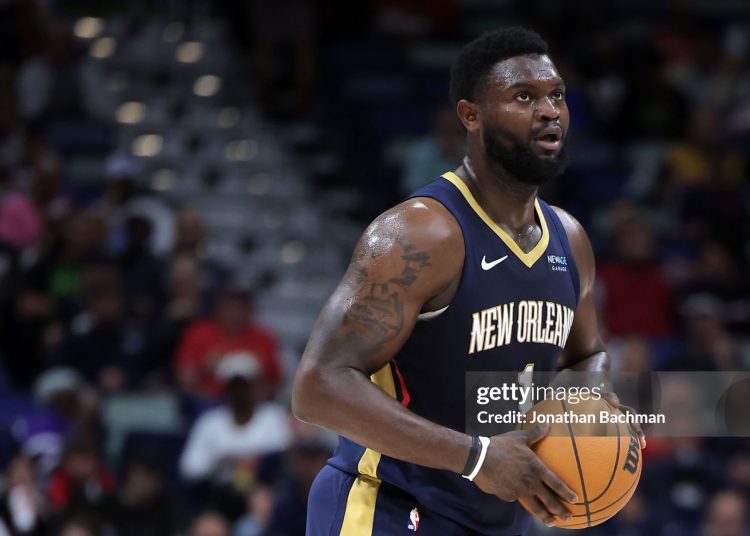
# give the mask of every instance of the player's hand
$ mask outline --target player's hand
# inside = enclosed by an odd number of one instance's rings
[[[634,409],[621,403],[616,393],[612,392],[602,393],[602,396],[610,405],[626,414],[630,413],[634,414],[636,413]],[[645,433],[639,423],[634,422],[629,424],[636,433],[639,438],[641,449],[646,449],[646,440]]]
[[[571,503],[577,502],[577,495],[561,481],[559,477],[552,472],[530,448],[535,443],[545,437],[549,430],[549,424],[542,424],[526,430],[510,432],[490,438],[490,442],[485,461],[479,473],[474,480],[479,488],[508,502],[522,499],[534,515],[549,526],[555,525],[554,515],[566,520],[571,519],[571,514],[565,506],[564,501]]]

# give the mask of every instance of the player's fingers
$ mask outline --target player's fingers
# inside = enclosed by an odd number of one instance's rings
[[[639,439],[641,449],[646,449],[646,438],[645,433],[642,428],[640,424],[636,422],[632,422],[630,425],[632,429],[636,434]],[[623,405],[620,405],[619,409],[625,414],[636,414],[635,410],[631,407]]]
[[[529,429],[524,431],[524,433],[526,436],[526,442],[528,446],[530,446],[539,441],[546,436],[549,431],[550,425],[547,423],[543,423],[535,426]]]
[[[645,434],[641,427],[637,424],[633,424],[632,426],[634,431],[641,441],[642,443],[645,438]]]
[[[543,484],[540,484],[536,491],[537,498],[538,498],[549,512],[557,516],[565,521],[569,521],[572,517],[571,512],[566,507],[559,497]]]
[[[553,527],[555,524],[554,516],[549,512],[541,501],[537,497],[532,495],[523,498],[524,503],[529,511],[537,518],[539,519],[549,527]]]
[[[638,437],[640,443],[641,449],[646,449],[646,438],[645,433],[642,428],[640,424],[635,422],[631,423],[631,427]]]
[[[551,490],[557,494],[559,498],[570,503],[577,503],[578,499],[577,494],[566,485],[561,479],[545,466],[543,466],[541,481],[546,484]]]
[[[602,393],[602,396],[609,404],[623,412],[625,414],[631,413],[635,414],[635,410],[628,406],[621,404],[616,393],[612,392]],[[631,426],[638,436],[641,449],[645,449],[647,444],[645,433],[639,424],[634,422]]]

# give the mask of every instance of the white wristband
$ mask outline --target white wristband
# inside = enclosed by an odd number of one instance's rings
[[[474,468],[471,473],[467,476],[461,476],[472,482],[481,469],[485,460],[490,441],[489,437],[479,436],[478,438],[481,444],[481,450],[476,464]]]

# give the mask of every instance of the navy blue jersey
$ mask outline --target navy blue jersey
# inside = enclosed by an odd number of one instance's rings
[[[513,240],[488,217],[461,179],[452,172],[415,192],[412,196],[434,198],[448,209],[461,227],[465,248],[463,270],[457,291],[448,307],[440,311],[421,315],[412,333],[392,362],[372,376],[372,380],[410,410],[434,422],[463,432],[465,428],[465,372],[470,371],[523,371],[531,363],[536,371],[554,370],[571,328],[579,294],[578,273],[565,231],[555,212],[541,200],[536,201],[536,216],[542,231],[540,242],[529,252],[524,253]],[[370,488],[351,491],[349,501],[373,501],[378,482],[382,481],[407,491],[421,504],[480,534],[498,536],[517,535],[524,531],[530,517],[517,502],[508,503],[483,492],[474,484],[454,473],[427,468],[387,457],[341,437],[339,445],[329,463],[340,470],[369,477]]]

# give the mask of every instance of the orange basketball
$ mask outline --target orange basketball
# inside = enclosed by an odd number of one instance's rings
[[[568,422],[562,423],[551,422],[549,434],[532,447],[535,452],[549,468],[563,480],[568,487],[578,494],[578,504],[565,504],[574,516],[568,523],[556,517],[557,527],[573,529],[588,528],[606,521],[624,507],[635,491],[641,474],[641,455],[640,444],[635,433],[628,423],[604,422],[600,417],[600,411],[612,415],[623,415],[601,398],[573,404],[567,401],[545,400],[535,405],[527,415],[527,422],[518,427],[522,430],[537,425],[531,422],[533,413],[551,416],[551,420],[567,417]],[[594,422],[569,422],[577,419],[572,414],[581,416],[580,420],[588,419],[591,414]],[[520,502],[528,511],[528,506]]]

